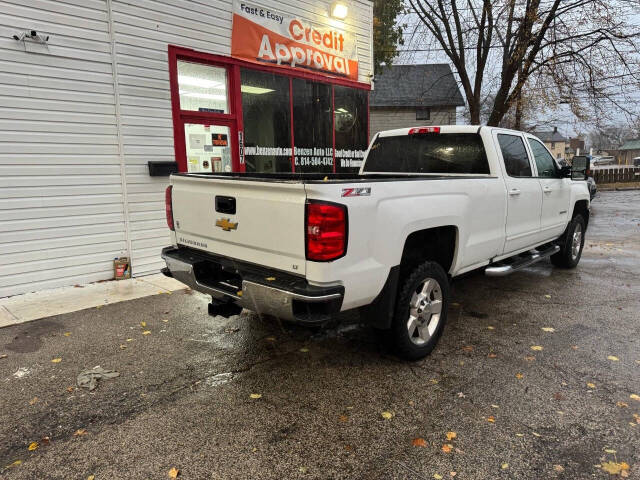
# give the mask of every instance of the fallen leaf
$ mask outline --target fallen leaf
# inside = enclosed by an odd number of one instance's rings
[[[443,444],[442,449],[443,452],[446,453],[450,453],[453,448],[454,447],[450,444]]]
[[[491,407],[497,409],[499,408],[499,406],[494,404],[492,404]]]
[[[516,436],[520,437],[524,437],[524,434],[520,433],[516,433]]]
[[[250,393],[250,398],[253,399],[259,399],[263,396],[261,394],[257,393],[252,393],[251,395]]]
[[[8,355],[6,354],[1,354],[0,357],[0,359],[3,359],[8,357]]]
[[[8,465],[7,466],[6,468],[10,468],[18,466],[22,464],[22,460],[15,460],[15,461]]]
[[[305,353],[309,352],[309,349],[305,347],[302,348],[301,347],[299,351],[303,353]]]
[[[304,474],[306,474],[308,472],[308,468],[303,466],[301,466],[300,468],[299,466],[299,471]]]
[[[455,471],[451,471],[450,474],[451,477],[455,477],[457,474],[457,472]]]
[[[170,321],[167,319],[162,319],[162,322],[167,323]]]
[[[241,290],[237,292],[237,296],[242,297],[243,295],[243,291]]]
[[[270,337],[266,337],[265,340],[268,341],[272,342],[276,341],[276,337],[272,336],[268,336]]]
[[[613,361],[619,361],[619,358],[615,356],[611,355],[610,354],[607,358],[608,360]]]
[[[142,327],[146,327],[146,325],[147,325],[145,321],[141,321],[140,324]]]
[[[546,293],[545,298],[549,299],[550,297],[551,299],[551,295],[547,294]]]
[[[73,435],[74,436],[82,436],[86,434],[86,429],[82,428],[77,430],[76,430]]]
[[[555,332],[555,328],[551,327],[542,327],[542,330],[546,332],[552,333]]]
[[[538,345],[530,346],[531,350],[538,351],[542,351],[543,349],[543,347]]]
[[[419,437],[412,440],[412,445],[415,447],[425,447],[427,446],[427,442],[424,439],[424,438]]]
[[[487,421],[491,423],[495,423],[495,417],[493,416],[489,416],[487,419]]]
[[[613,454],[617,453],[616,450],[612,449],[604,449],[604,452],[611,454]]]
[[[133,341],[133,338],[127,338],[126,341],[129,342]]]
[[[76,387],[70,386],[65,389],[70,393],[74,392],[75,388]]]
[[[87,480],[95,480],[95,475],[89,475],[87,478]]]
[[[347,422],[348,420],[348,416],[344,415],[340,415],[339,417],[339,421],[343,422]]]
[[[537,437],[541,437],[541,436],[540,434],[536,432],[532,432],[533,435]]]
[[[601,464],[601,468],[606,472],[612,475],[617,475],[624,471],[629,469],[629,465],[624,462],[618,463],[610,461],[609,462],[605,462]]]
[[[496,354],[492,352],[487,355],[489,359],[490,358],[496,358],[497,356],[497,354]]]
[[[523,374],[521,373],[516,373],[515,376],[517,379],[521,379],[523,378]]]
[[[437,480],[441,480],[443,479],[442,475],[438,474],[439,473],[434,473],[433,478]]]
[[[493,326],[488,326],[487,329],[491,330],[495,330],[495,327]]]
[[[466,395],[462,392],[458,392],[457,396],[460,398],[466,398]]]
[[[393,413],[389,411],[383,411],[381,414],[381,415],[384,419],[389,420],[393,417]]]
[[[509,465],[508,463],[504,463],[501,465],[501,469],[504,470],[508,469]]]
[[[31,451],[35,451],[39,446],[38,442],[31,442],[28,447],[28,450]]]
[[[587,387],[592,389],[596,388],[596,385],[594,383],[588,382],[586,383]]]
[[[640,401],[640,396],[636,394],[631,394],[630,397],[630,399],[637,400],[635,401]]]
[[[29,401],[29,405],[33,405],[39,401],[38,397],[34,397],[33,399]]]
[[[269,281],[274,281],[277,279],[274,277],[267,277],[266,280]]]
[[[561,473],[565,470],[563,466],[557,464],[553,467],[556,472]]]
[[[179,474],[179,470],[177,468],[173,467],[168,471],[168,477],[174,479],[176,479],[177,478]]]
[[[574,344],[571,348],[574,350],[578,350],[579,347],[575,345]]]
[[[62,360],[62,358],[55,358],[50,361],[53,363],[60,363]]]
[[[438,380],[434,378],[435,379],[431,379],[430,382],[433,384],[437,384],[438,382]]]
[[[124,350],[125,348],[126,350],[127,346],[123,344],[122,343],[119,347],[119,348]]]
[[[615,405],[621,408],[627,408],[628,406],[629,405],[625,402],[619,401]]]
[[[71,332],[67,332],[63,333],[64,336],[67,337],[71,336]]]
[[[147,335],[151,334],[151,331],[150,330],[146,330],[142,332],[143,335]]]
[[[457,433],[452,431],[446,433],[447,440],[450,441],[456,438],[457,438]]]
[[[474,346],[465,346],[464,345],[463,350],[469,352],[473,351]]]

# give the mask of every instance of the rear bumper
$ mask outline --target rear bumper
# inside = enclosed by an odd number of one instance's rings
[[[286,272],[272,270],[220,256],[209,254],[188,248],[165,247],[161,253],[168,267],[162,271],[193,289],[212,296],[213,301],[226,303],[230,302],[257,313],[271,315],[287,320],[308,324],[319,324],[329,320],[340,312],[344,295],[344,287],[339,285],[323,287],[309,285],[305,279]]]

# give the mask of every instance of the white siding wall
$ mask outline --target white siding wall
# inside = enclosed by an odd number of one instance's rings
[[[0,297],[28,291],[68,284],[83,283],[112,277],[114,257],[127,253],[121,176],[118,149],[114,92],[106,4],[96,0],[59,1],[43,0],[25,0],[10,2],[0,1],[0,139]],[[28,29],[52,35],[49,47],[17,42],[10,37]]]
[[[173,44],[215,54],[230,55],[232,0],[0,0],[0,273],[0,297],[45,288],[112,278],[112,258],[121,255],[131,255],[134,276],[156,272],[163,265],[158,254],[168,241],[164,212],[164,191],[168,178],[148,176],[148,160],[174,160],[174,151],[168,73],[167,44]],[[372,4],[367,0],[352,1],[347,27],[356,32],[360,65],[360,80],[368,83],[372,65]],[[330,0],[268,0],[255,2],[294,15],[325,14]],[[10,37],[28,28],[52,35],[48,47],[29,45],[27,49]]]

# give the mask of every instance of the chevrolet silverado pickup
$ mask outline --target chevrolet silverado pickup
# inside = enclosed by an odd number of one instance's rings
[[[573,167],[561,167],[540,140],[528,133],[484,126],[432,126],[383,131],[372,139],[358,174],[174,173],[166,193],[166,212],[173,245],[163,249],[164,273],[213,298],[208,313],[228,317],[246,309],[300,323],[321,325],[344,311],[358,308],[364,321],[385,332],[399,355],[410,360],[424,357],[435,347],[446,321],[451,278],[481,268],[490,276],[506,275],[547,257],[558,267],[574,268],[580,260],[590,213],[590,200],[586,180],[588,160],[574,162]]]

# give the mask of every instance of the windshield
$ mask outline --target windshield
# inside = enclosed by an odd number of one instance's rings
[[[363,172],[416,173],[452,174],[490,174],[489,167],[483,143],[479,135],[475,133],[430,133],[426,134],[378,137],[372,146],[365,161]]]

